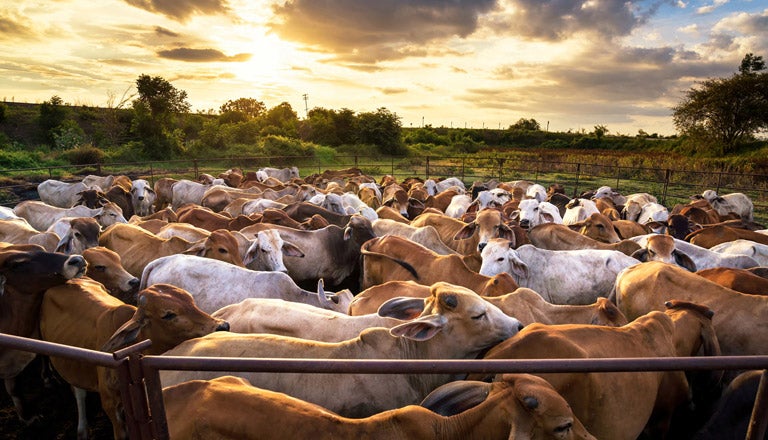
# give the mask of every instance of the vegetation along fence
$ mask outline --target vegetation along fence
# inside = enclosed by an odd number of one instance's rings
[[[253,171],[266,166],[280,167],[296,165],[304,176],[330,169],[356,167],[376,178],[389,174],[399,179],[407,177],[436,178],[454,176],[469,184],[477,180],[496,179],[500,181],[529,180],[547,186],[553,183],[561,183],[569,196],[573,196],[606,185],[624,194],[647,192],[656,196],[662,204],[670,208],[679,203],[687,203],[690,196],[711,188],[721,194],[741,192],[749,196],[755,204],[755,220],[768,225],[768,175],[708,170],[692,170],[676,169],[672,163],[669,168],[649,168],[578,162],[553,161],[532,155],[434,157],[430,156],[390,157],[355,155],[329,158],[290,156],[242,157],[100,164],[0,170],[0,204],[11,207],[20,201],[37,198],[36,184],[46,179],[52,178],[68,181],[80,180],[85,174],[125,174],[133,178],[144,178],[152,183],[160,177],[196,178],[202,173],[217,174],[231,167],[239,167],[245,171]]]
[[[228,358],[143,356],[138,353],[151,345],[151,341],[146,340],[111,354],[4,334],[0,333],[0,347],[22,350],[50,356],[61,357],[117,369],[120,393],[125,413],[126,429],[131,440],[167,440],[169,436],[159,373],[160,370],[189,370],[238,372],[251,371],[259,372],[400,374],[405,373],[427,374],[506,373],[622,372],[692,370],[730,370],[763,369],[745,440],[763,440],[768,423],[768,356],[724,356],[702,357],[636,358],[518,360],[419,360],[415,361],[371,360],[286,359],[276,358]]]

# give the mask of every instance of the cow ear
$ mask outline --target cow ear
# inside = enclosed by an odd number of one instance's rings
[[[453,240],[467,239],[471,237],[475,234],[477,225],[475,222],[471,222],[463,227],[454,235]]]
[[[136,340],[140,331],[148,321],[144,312],[143,307],[146,303],[146,296],[140,296],[138,300],[139,307],[136,310],[132,318],[125,323],[119,328],[115,332],[101,347],[101,351],[109,352],[113,352],[119,349],[134,343]]]
[[[282,248],[282,252],[284,256],[300,257],[300,258],[305,256],[304,252],[299,247],[292,243],[284,241]]]
[[[60,240],[55,249],[54,252],[58,252],[66,254],[70,254],[72,250],[72,243],[73,237],[71,233],[69,233]]]
[[[422,316],[414,320],[390,328],[390,334],[396,337],[402,337],[417,341],[425,341],[430,339],[440,332],[447,322],[446,318],[441,315],[432,315]]]
[[[381,304],[377,312],[379,316],[404,320],[408,320],[416,318],[423,312],[425,305],[424,298],[400,297],[396,297],[388,300]]]
[[[552,214],[544,212],[541,212],[540,214],[543,220],[544,218],[545,222],[551,223],[554,222],[554,217]]]
[[[630,256],[642,262],[647,262],[648,260],[648,250],[644,248],[641,248],[631,254]]]
[[[499,237],[510,241],[510,248],[516,248],[516,236],[513,230],[508,226],[502,223],[499,227]]]
[[[395,202],[395,198],[390,198],[388,199],[383,201],[382,204],[385,206],[387,206],[391,207],[394,202]]]
[[[676,264],[692,272],[698,271],[696,265],[690,257],[684,253],[678,250],[674,250],[672,253],[675,259]]]
[[[529,269],[526,263],[521,260],[513,253],[515,252],[512,248],[507,252],[511,254],[509,259],[510,263],[510,270],[512,274],[526,279],[529,275]]]
[[[203,239],[194,243],[192,246],[182,253],[186,255],[191,255],[202,256],[205,252],[205,243],[206,239]]]
[[[412,206],[423,209],[426,207],[425,206],[423,202],[415,198],[411,197],[410,199],[409,197],[409,202]]]
[[[490,392],[491,384],[489,383],[477,381],[462,380],[448,383],[436,389],[432,392],[421,402],[420,406],[424,407],[436,413],[446,417],[455,415],[477,406],[486,400]]]

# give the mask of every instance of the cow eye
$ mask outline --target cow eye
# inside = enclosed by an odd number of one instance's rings
[[[78,232],[75,232],[74,235],[77,238],[81,238],[82,236],[83,235]]]
[[[482,313],[476,316],[472,316],[471,319],[473,320],[477,320],[481,319],[486,316],[486,312],[482,312]]]
[[[218,251],[218,252],[222,254],[226,254],[227,252],[227,250],[223,248],[219,248]]]
[[[98,266],[94,266],[94,270],[98,271],[99,272],[105,272],[106,270],[106,266],[102,265],[96,265]]]
[[[171,312],[166,312],[162,317],[163,320],[170,320],[174,319],[177,315],[175,313]]]
[[[561,433],[569,431],[572,427],[572,422],[568,422],[555,428],[554,431],[556,433]]]
[[[500,262],[504,261],[504,257],[500,257],[495,261]]]

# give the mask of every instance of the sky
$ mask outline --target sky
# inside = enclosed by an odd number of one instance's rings
[[[652,1],[614,0],[286,0],[0,0],[0,100],[41,103],[56,95],[71,105],[114,106],[135,93],[135,81],[141,75],[160,76],[187,93],[193,111],[218,110],[228,99],[255,98],[270,108],[287,101],[302,119],[312,107],[370,113],[384,107],[398,115],[404,127],[434,126],[484,128],[506,128],[522,118],[533,118],[550,131],[592,131],[596,125],[604,125],[610,133],[634,135],[640,130],[667,135],[675,133],[670,110],[698,80],[735,74],[744,55],[750,52],[768,59],[768,2],[761,0]]]

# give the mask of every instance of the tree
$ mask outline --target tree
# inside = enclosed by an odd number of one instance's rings
[[[532,118],[530,119],[521,118],[509,128],[513,129],[531,131],[540,131],[541,128],[539,122]]]
[[[755,134],[768,128],[768,75],[765,71],[765,64],[762,57],[748,53],[740,63],[739,72],[728,78],[713,78],[699,83],[699,87],[693,87],[687,91],[683,99],[673,110],[673,121],[679,131],[696,141],[707,144],[716,152],[722,154],[733,152],[741,142],[752,139]]]
[[[297,114],[288,102],[284,102],[271,108],[260,118],[263,126],[261,135],[279,135],[289,137],[297,137],[298,118]]]
[[[402,141],[402,127],[399,117],[385,108],[379,108],[376,112],[362,113],[358,115],[358,143],[365,144],[375,145],[381,153],[389,155],[398,155],[403,154],[407,151],[404,147]]]
[[[593,132],[598,141],[602,139],[604,135],[608,133],[608,128],[604,125],[596,125]]]
[[[54,147],[55,144],[54,133],[55,129],[63,123],[67,115],[67,111],[63,104],[63,100],[55,94],[51,99],[42,103],[39,108],[39,117],[38,122],[47,142]]]
[[[178,90],[166,80],[161,77],[151,77],[147,75],[140,75],[136,81],[138,96],[133,102],[134,118],[132,122],[132,130],[141,140],[144,154],[153,159],[168,159],[182,150],[182,135],[180,130],[174,130],[175,114],[188,112],[190,108],[185,91]]]
[[[231,122],[241,122],[260,117],[267,110],[267,106],[262,102],[253,98],[238,98],[233,101],[231,99],[220,106],[219,110],[223,118],[226,120],[231,119],[240,119]]]

